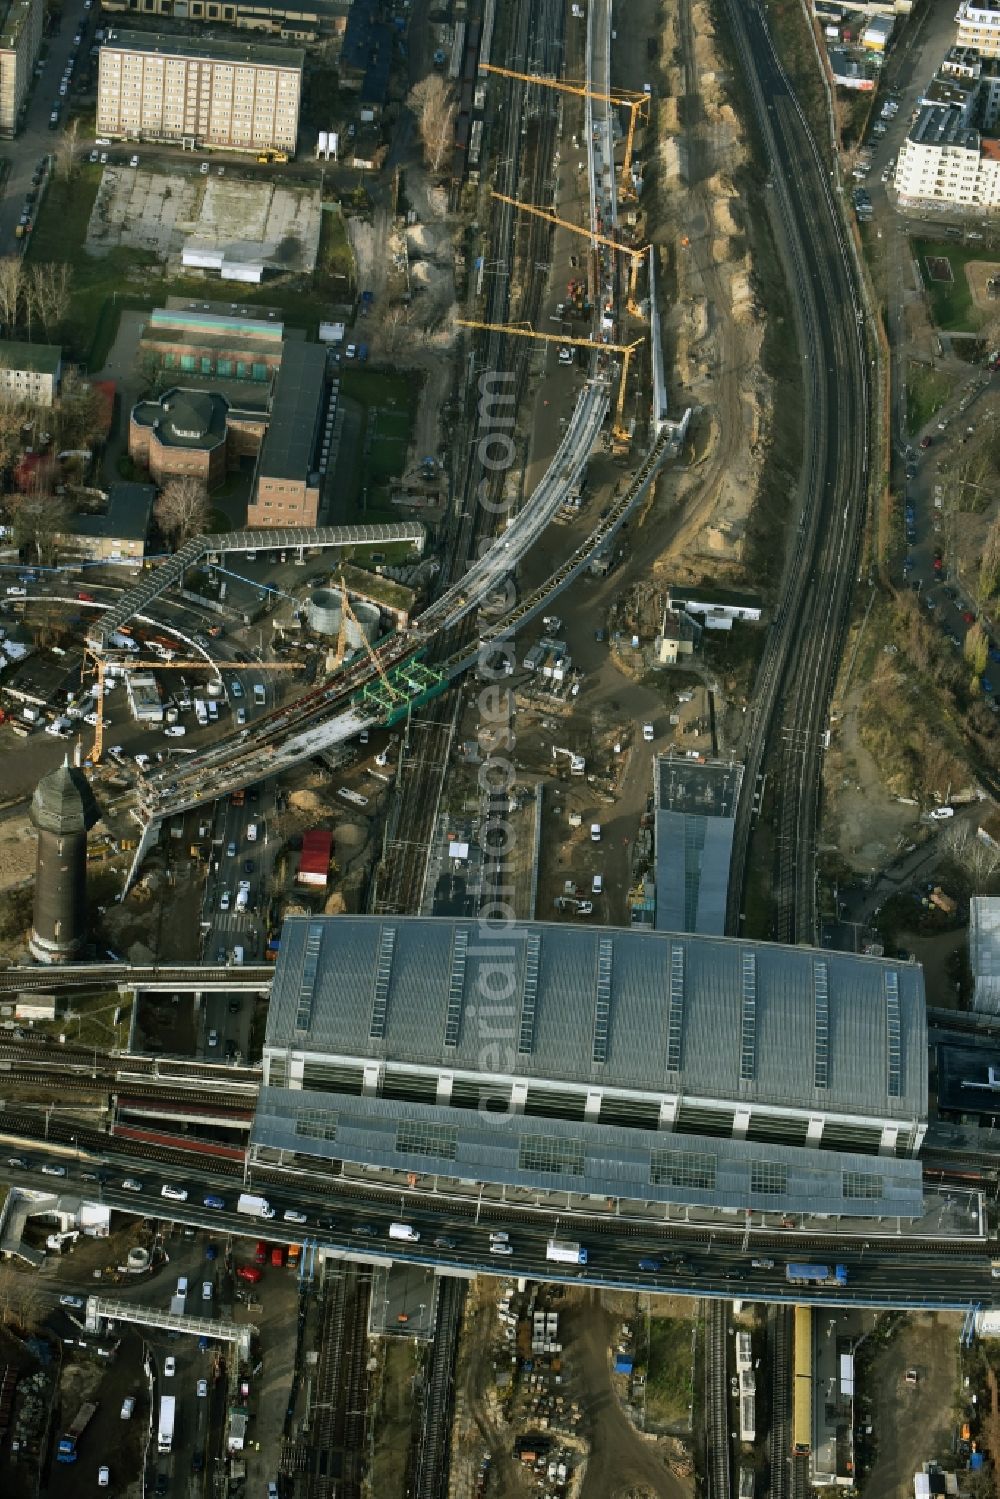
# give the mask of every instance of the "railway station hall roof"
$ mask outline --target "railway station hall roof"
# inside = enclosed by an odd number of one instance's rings
[[[336,916],[286,919],[272,990],[265,1045],[269,1050],[392,1062],[442,1072],[499,1073],[528,1083],[555,1080],[593,1088],[738,1101],[740,1105],[795,1108],[884,1120],[924,1118],[927,1110],[927,1033],[922,970],[917,965],[830,951],[716,937],[538,923],[499,927],[454,918]]]
[[[251,1136],[253,1147],[402,1172],[419,1172],[516,1188],[746,1211],[776,1211],[866,1218],[884,1216],[918,1218],[924,1210],[922,1168],[919,1160],[785,1146],[769,1142],[675,1135],[612,1125],[537,1118],[415,1103],[407,1100],[331,1095],[325,1092],[266,1087],[261,1090]]]

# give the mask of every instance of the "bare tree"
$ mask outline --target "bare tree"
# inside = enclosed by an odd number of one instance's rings
[[[379,319],[382,351],[388,356],[397,352],[406,339],[406,329],[410,316],[410,308],[401,300],[381,305],[379,312]]]
[[[43,327],[45,337],[49,338],[65,319],[69,311],[72,281],[72,267],[66,262],[46,262],[30,266],[29,295]]]
[[[55,148],[55,171],[57,176],[67,183],[71,182],[78,172],[77,150],[79,124],[77,118],[73,118],[59,138]]]
[[[977,678],[985,669],[988,656],[989,642],[981,623],[977,621],[967,631],[964,644],[964,654]]]
[[[24,290],[24,264],[19,256],[7,256],[0,259],[0,321],[9,335],[18,326]]]
[[[63,449],[78,449],[91,446],[104,435],[104,411],[101,397],[91,382],[72,367],[63,377],[57,408],[54,414],[55,429],[58,434],[59,447]]]
[[[438,172],[454,142],[454,129],[457,107],[446,82],[440,75],[435,73],[423,78],[412,90],[407,101],[416,115],[427,164],[432,172]]]
[[[156,501],[154,512],[162,533],[176,546],[204,530],[208,521],[210,507],[204,485],[197,479],[190,476],[180,476],[168,480]]]
[[[42,492],[11,495],[7,502],[12,524],[14,542],[18,547],[33,546],[40,562],[47,563],[54,561],[57,548],[57,538],[68,529],[72,512],[67,501]]]
[[[979,604],[983,607],[997,590],[1000,583],[1000,515],[994,517],[987,534],[983,547],[979,567],[978,596]]]
[[[986,884],[1000,869],[1000,850],[991,842],[979,837],[967,822],[957,822],[946,830],[945,842],[949,855],[969,873],[975,883]]]

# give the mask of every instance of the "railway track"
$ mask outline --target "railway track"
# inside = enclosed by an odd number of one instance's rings
[[[418,911],[424,898],[429,860],[463,694],[458,688],[413,717],[405,732],[412,751],[407,765],[402,757],[369,907],[375,914],[403,914]],[[503,510],[504,473],[484,464],[475,438],[482,419],[473,382],[469,382],[463,426],[466,457],[440,577],[445,596],[429,608],[423,627],[433,621],[471,564],[482,541],[494,539]],[[557,104],[549,91],[513,82],[506,87],[502,145],[497,153],[497,187],[504,193],[538,201],[550,168],[558,119]],[[512,206],[497,199],[492,205],[491,259],[510,267],[510,275],[489,278],[483,322],[537,321],[543,284],[538,269],[551,229],[533,216],[518,226]],[[521,3],[511,17],[510,51],[547,67],[554,61],[563,12],[555,0],[540,0],[533,8]],[[533,353],[525,341],[490,332],[479,352],[485,372],[500,372],[510,365],[510,416],[522,410]],[[443,662],[457,650],[476,651],[473,616],[439,641],[430,659]],[[518,191],[525,157],[528,162],[524,186]],[[519,296],[511,296],[512,283],[523,287]],[[529,106],[536,95],[537,115]]]
[[[367,1334],[371,1276],[353,1267],[327,1275],[318,1372],[312,1403],[314,1422],[310,1435],[307,1483],[309,1499],[361,1499],[364,1477],[368,1353]]]
[[[790,1307],[771,1305],[767,1315],[767,1335],[770,1375],[770,1421],[768,1441],[769,1499],[793,1499],[791,1462],[792,1440],[792,1406],[791,1361],[792,1311]]]
[[[420,1441],[415,1477],[410,1491],[414,1499],[444,1499],[448,1492],[448,1468],[453,1386],[452,1375],[465,1296],[465,1283],[453,1276],[439,1280],[437,1317],[425,1392]]]
[[[713,1301],[707,1304],[704,1370],[704,1412],[706,1490],[708,1499],[731,1499],[731,1450],[727,1364],[727,1349],[728,1303],[721,1301]]]
[[[815,859],[821,767],[829,702],[846,632],[868,496],[871,393],[860,298],[842,224],[830,190],[828,175],[790,84],[779,64],[761,8],[727,0],[726,13],[739,54],[746,59],[746,80],[770,172],[772,219],[797,317],[805,374],[805,429],[801,524],[783,578],[780,606],[766,643],[746,730],[744,794],[738,807],[731,873],[728,931],[739,935],[755,830],[753,804],[766,766],[773,792],[773,935],[784,942],[815,942]]]

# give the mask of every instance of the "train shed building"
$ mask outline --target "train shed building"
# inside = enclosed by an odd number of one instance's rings
[[[500,928],[454,918],[336,916],[286,920],[272,990],[264,1052],[264,1077],[251,1142],[254,1160],[409,1173],[414,1177],[577,1198],[806,1215],[915,1218],[922,1213],[921,1168],[915,1158],[927,1126],[926,1006],[920,967],[846,954],[715,937],[529,924]]]

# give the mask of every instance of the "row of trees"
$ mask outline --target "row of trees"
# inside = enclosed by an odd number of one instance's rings
[[[0,320],[8,336],[22,331],[29,342],[40,327],[44,339],[51,339],[65,322],[70,309],[73,277],[72,267],[66,262],[27,263],[17,256],[0,257]]]

